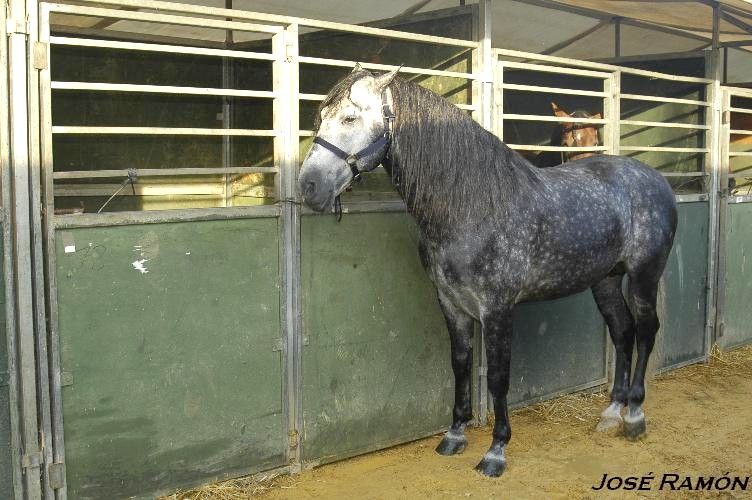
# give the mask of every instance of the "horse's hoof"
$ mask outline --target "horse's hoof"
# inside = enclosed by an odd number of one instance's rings
[[[624,435],[629,440],[638,440],[646,434],[646,425],[644,413],[640,410],[637,412],[629,412],[624,418]]]
[[[596,432],[607,432],[620,429],[623,422],[621,411],[624,405],[613,402],[602,412],[600,420],[596,427]]]
[[[623,421],[622,417],[606,416],[602,416],[596,427],[596,432],[601,432],[603,433],[618,430],[621,428]]]
[[[476,464],[475,470],[487,477],[500,477],[503,473],[506,467],[506,460],[485,456],[477,466]]]
[[[437,447],[436,452],[441,455],[448,456],[459,454],[463,452],[466,448],[468,443],[467,439],[464,435],[454,436],[447,433]]]

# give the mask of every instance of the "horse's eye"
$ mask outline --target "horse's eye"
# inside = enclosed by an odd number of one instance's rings
[[[351,115],[347,116],[343,119],[344,123],[352,123],[356,120],[356,116],[354,115]]]

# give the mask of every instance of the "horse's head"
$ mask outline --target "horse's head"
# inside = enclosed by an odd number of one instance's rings
[[[336,84],[321,104],[316,119],[316,137],[302,164],[298,180],[299,191],[306,204],[317,211],[322,211],[332,206],[336,197],[340,195],[361,172],[375,169],[382,161],[389,147],[393,122],[391,96],[387,89],[398,70],[376,76],[357,65],[349,75]]]
[[[569,147],[589,147],[599,145],[598,132],[596,125],[584,123],[572,122],[562,121],[561,145]],[[565,111],[552,101],[551,105],[555,116],[562,118],[583,118],[602,119],[602,113],[590,115],[582,111],[576,111],[570,114]],[[575,152],[566,154],[566,160],[573,160],[593,155],[590,153],[579,153]]]

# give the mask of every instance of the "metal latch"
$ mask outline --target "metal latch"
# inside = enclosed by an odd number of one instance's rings
[[[63,488],[65,481],[65,464],[61,462],[56,462],[49,465],[48,470],[48,482],[49,486],[53,489],[59,489]]]

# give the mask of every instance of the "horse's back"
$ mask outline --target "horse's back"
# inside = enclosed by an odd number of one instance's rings
[[[628,157],[596,155],[569,163],[561,167],[544,171],[544,183],[548,180],[548,188],[559,191],[569,198],[581,196],[592,198],[591,203],[597,210],[608,211],[608,215],[590,213],[594,223],[602,218],[617,218],[622,234],[622,258],[629,268],[638,268],[649,263],[663,265],[672,245],[677,219],[675,198],[670,185],[659,172],[643,163]]]

